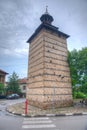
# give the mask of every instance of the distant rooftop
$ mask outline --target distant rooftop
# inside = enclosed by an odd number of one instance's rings
[[[19,82],[21,84],[27,83],[27,78],[25,77],[26,78],[19,79],[18,83]]]
[[[8,74],[8,73],[0,69],[0,73],[7,74]]]

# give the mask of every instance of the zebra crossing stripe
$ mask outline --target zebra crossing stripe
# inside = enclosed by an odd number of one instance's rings
[[[34,120],[30,121],[26,120],[28,121],[24,121],[23,124],[33,124],[46,123],[52,123],[52,121],[50,120],[45,120],[47,121],[44,120],[40,121],[42,120],[38,121],[40,120],[32,121]]]
[[[22,127],[23,129],[36,128],[55,128],[56,126],[57,125],[51,123],[53,122],[48,118],[50,117],[33,117],[31,118],[24,118],[23,124]]]
[[[24,122],[26,120],[30,121],[28,120],[48,120],[50,118],[46,117],[32,117],[30,118],[24,118]]]
[[[46,124],[44,125],[23,125],[22,128],[52,128],[57,127],[53,124],[48,124],[50,125]]]

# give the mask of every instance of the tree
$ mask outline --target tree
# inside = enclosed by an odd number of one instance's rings
[[[5,93],[5,91],[4,84],[0,83],[0,95],[4,95]]]
[[[87,47],[83,48],[82,49],[78,51],[74,49],[73,51],[69,52],[68,59],[68,61],[69,63],[71,76],[72,84],[74,92],[78,89],[74,88],[77,87],[79,84],[79,91],[87,95]]]
[[[87,94],[87,47],[83,48],[81,48],[83,49],[78,51],[79,55],[79,64],[78,65],[79,69],[79,73],[80,77],[79,80],[81,85],[80,90],[82,92],[86,94]]]
[[[9,75],[9,79],[7,87],[7,93],[15,93],[19,94],[21,92],[18,82],[18,77],[16,73],[14,71],[13,73],[10,77]]]
[[[80,74],[85,76],[86,74],[87,76],[87,47],[83,48],[81,48],[83,49],[79,51],[79,64],[80,70],[81,68]]]
[[[78,66],[78,53],[76,49],[72,50],[74,51],[68,52],[68,60],[70,68],[70,72],[71,76],[72,86],[76,86],[74,85],[78,84],[79,79]]]

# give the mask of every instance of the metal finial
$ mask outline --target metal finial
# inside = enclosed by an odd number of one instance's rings
[[[46,14],[48,14],[48,6],[46,6]]]

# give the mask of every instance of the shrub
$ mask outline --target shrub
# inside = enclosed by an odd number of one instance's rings
[[[81,92],[77,92],[76,97],[77,98],[84,98],[82,99],[86,98],[86,95],[85,94]]]
[[[73,98],[76,99],[77,93],[78,92],[73,92]]]

